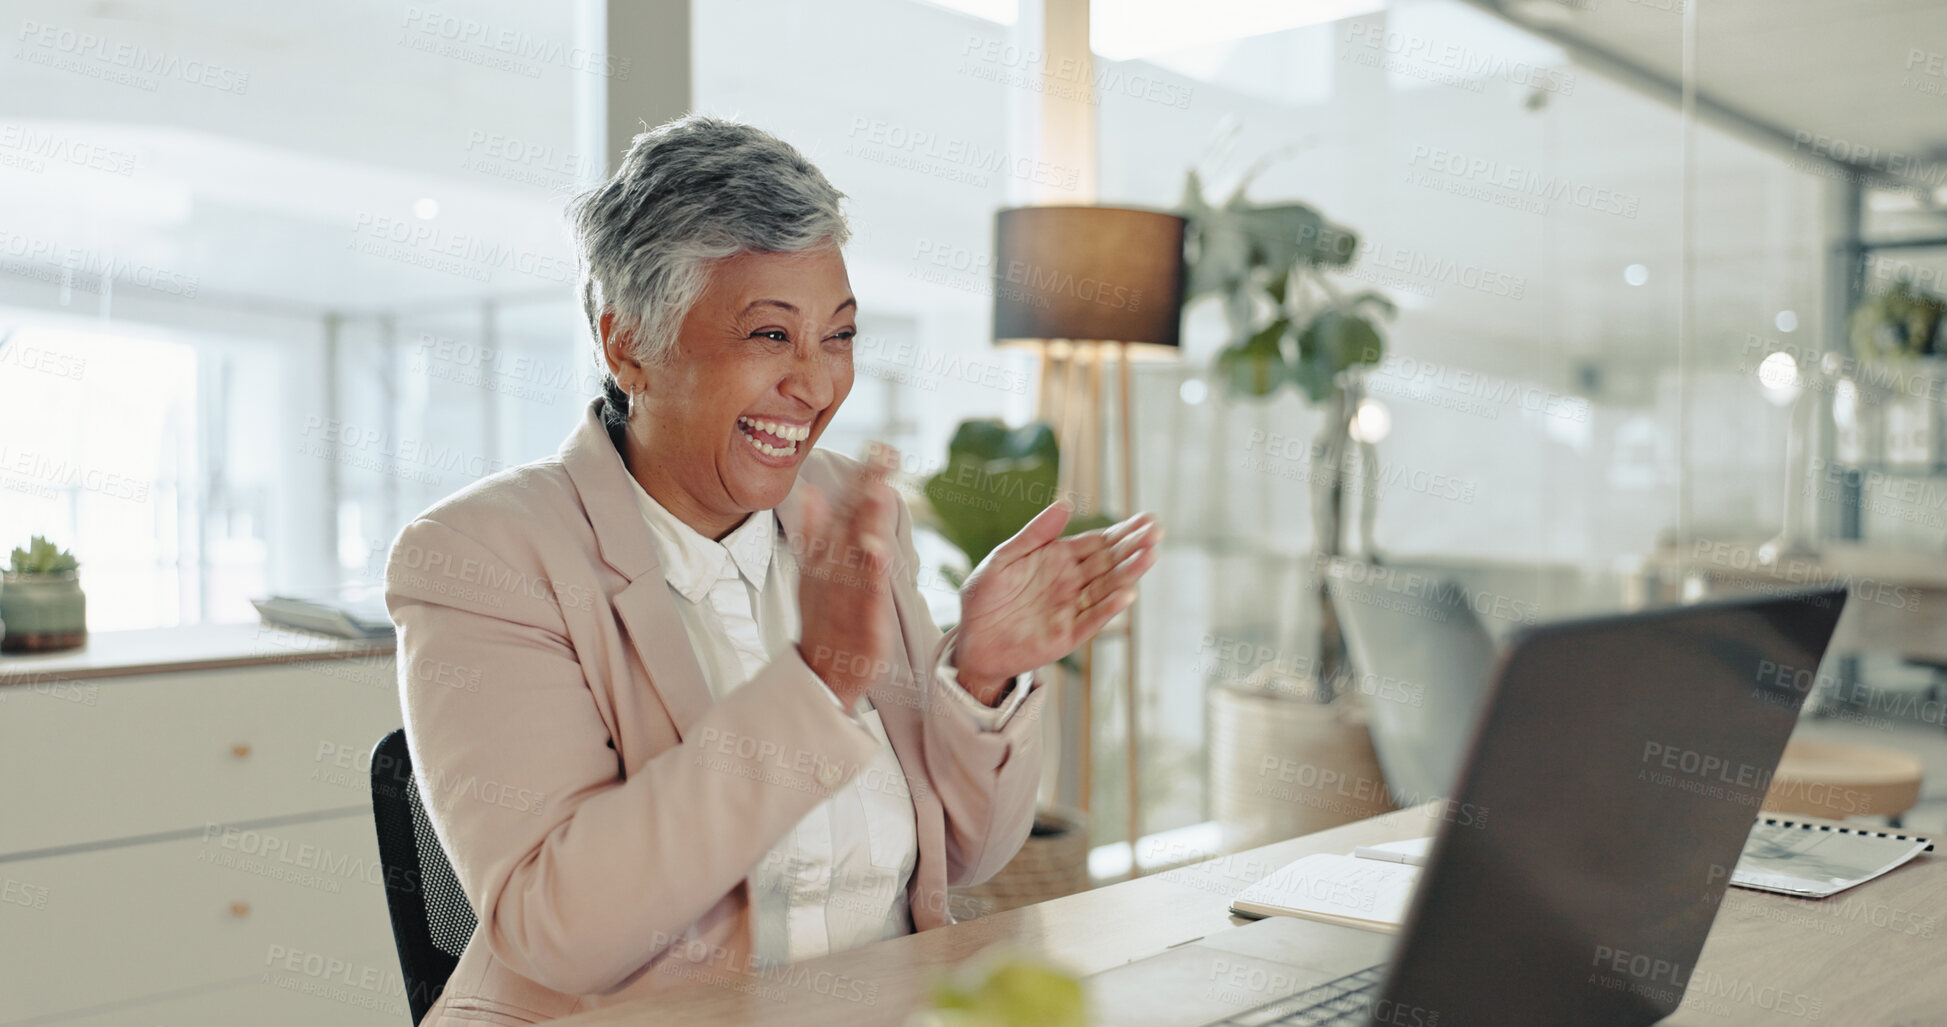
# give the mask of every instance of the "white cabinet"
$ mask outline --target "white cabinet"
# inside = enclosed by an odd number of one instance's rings
[[[370,817],[340,816],[318,822],[260,829],[214,830],[205,838],[122,846],[0,864],[0,876],[33,889],[35,907],[11,906],[0,912],[0,934],[8,938],[3,976],[15,979],[0,992],[0,1022],[99,1007],[118,1016],[102,1022],[150,1023],[151,1016],[131,1010],[158,1000],[194,1009],[219,992],[238,992],[225,1001],[287,1012],[258,1024],[407,1023],[405,1000],[385,907],[374,832]]]
[[[401,720],[390,654],[265,665],[251,663],[115,677],[19,680],[19,666],[0,662],[0,779],[9,782],[0,811],[0,1004],[0,1023],[39,1017],[62,1024],[407,1025],[409,1017],[387,915],[369,798],[369,749]]]

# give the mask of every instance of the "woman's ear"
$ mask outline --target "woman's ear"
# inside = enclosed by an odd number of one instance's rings
[[[633,394],[642,390],[646,385],[642,363],[633,354],[635,329],[623,330],[618,328],[614,310],[604,310],[599,319],[604,359],[608,370],[626,393]]]

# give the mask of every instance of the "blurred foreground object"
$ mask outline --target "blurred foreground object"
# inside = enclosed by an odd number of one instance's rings
[[[1081,979],[1061,969],[1000,945],[985,951],[935,985],[930,1008],[914,1014],[907,1027],[1087,1027],[1089,1022]]]

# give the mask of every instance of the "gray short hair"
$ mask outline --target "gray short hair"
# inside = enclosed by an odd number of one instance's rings
[[[765,131],[743,124],[692,113],[635,136],[616,170],[605,182],[575,197],[567,208],[578,253],[580,297],[593,338],[599,347],[601,314],[614,310],[617,330],[636,330],[633,356],[646,362],[661,360],[673,349],[679,325],[706,286],[710,262],[742,252],[799,252],[827,245],[842,249],[851,234],[838,204],[845,197],[795,148]]]

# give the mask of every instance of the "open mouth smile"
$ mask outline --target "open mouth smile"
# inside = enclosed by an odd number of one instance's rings
[[[810,426],[753,418],[745,416],[738,419],[738,426],[747,443],[757,452],[773,461],[787,461],[798,454],[799,443],[809,438]]]

